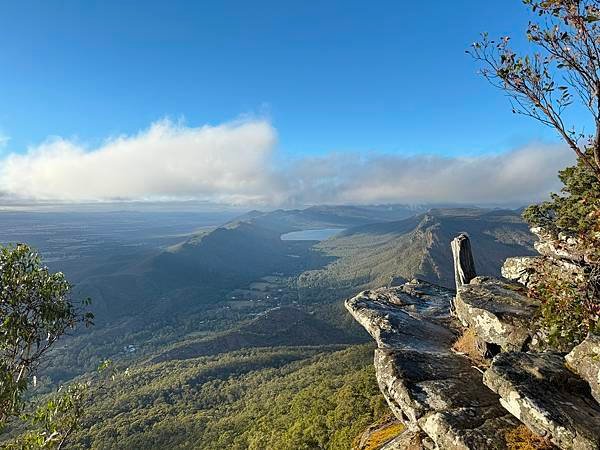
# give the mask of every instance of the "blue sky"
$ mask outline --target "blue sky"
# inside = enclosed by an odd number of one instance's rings
[[[465,0],[454,2],[360,1],[227,1],[198,2],[68,1],[55,2],[43,1],[4,2],[0,19],[0,129],[11,138],[9,149],[19,151],[52,135],[75,137],[93,143],[113,134],[132,133],[165,116],[185,119],[189,124],[220,123],[245,114],[268,116],[278,131],[280,149],[288,155],[336,150],[455,153],[503,150],[539,138],[552,139],[554,135],[525,119],[511,116],[506,100],[475,74],[477,66],[463,51],[485,29],[493,35],[521,34],[528,18],[519,0],[496,2]]]
[[[508,100],[477,75],[477,64],[464,52],[483,30],[494,36],[514,35],[518,47],[529,17],[520,0],[496,2],[468,0],[450,2],[358,1],[64,1],[3,2],[0,17],[0,133],[10,139],[0,149],[0,196],[65,198],[74,200],[183,198],[236,203],[293,204],[414,201],[519,202],[537,198],[556,188],[556,170],[570,160],[556,148],[556,135],[534,122],[511,114]],[[504,168],[488,186],[495,187],[480,198],[467,186],[461,191],[419,184],[427,177],[453,183],[473,170],[487,174],[486,164],[492,163]],[[538,179],[528,179],[540,145],[552,148]],[[396,178],[395,185],[357,185],[353,179],[367,173],[374,178]],[[510,156],[528,147],[526,156]],[[511,183],[510,193],[500,188]],[[125,142],[112,143],[120,135]],[[230,123],[242,119],[240,126]]]

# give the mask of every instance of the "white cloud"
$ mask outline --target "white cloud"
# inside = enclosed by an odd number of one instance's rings
[[[90,150],[70,140],[56,139],[44,143],[23,154],[10,154],[0,161],[0,192],[7,198],[71,201],[115,200],[197,199],[230,204],[285,206],[324,203],[360,203],[431,202],[520,204],[538,200],[560,187],[556,175],[558,170],[574,162],[570,152],[560,146],[534,145],[501,154],[472,157],[406,156],[386,154],[367,155],[334,153],[319,157],[305,157],[283,166],[275,164],[276,130],[265,120],[250,120],[224,124],[219,126],[189,127],[167,121],[158,122],[139,134],[111,139],[101,146]]]
[[[561,188],[556,172],[575,161],[570,151],[561,146],[539,144],[496,155],[486,155],[474,157],[463,157],[372,155],[364,158],[359,155],[337,154],[301,161],[293,170],[295,176],[289,177],[297,183],[298,200],[309,200],[328,203],[384,203],[388,202],[435,203],[443,202],[454,203],[485,203],[520,204],[543,199],[552,191],[557,191]]]
[[[12,154],[0,161],[0,190],[12,196],[42,200],[85,201],[89,200],[205,198],[217,202],[240,203],[264,202],[277,181],[270,168],[271,155],[276,139],[275,130],[265,121],[250,121],[195,128],[186,127],[165,120],[154,124],[147,130],[135,135],[111,139],[99,148],[88,150],[68,140],[56,139],[45,143],[22,154]]]

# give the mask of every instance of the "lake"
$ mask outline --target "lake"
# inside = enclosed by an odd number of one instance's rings
[[[317,241],[321,241],[329,238],[345,230],[344,229],[338,228],[325,228],[323,229],[318,229],[304,230],[291,232],[281,235],[281,239],[284,240],[304,241],[308,240]]]

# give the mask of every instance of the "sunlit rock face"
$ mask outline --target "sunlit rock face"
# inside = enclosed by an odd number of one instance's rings
[[[505,449],[504,432],[519,424],[500,404],[499,397],[483,384],[482,375],[467,358],[452,351],[451,347],[456,338],[458,323],[450,317],[450,303],[454,295],[453,291],[418,281],[414,281],[399,287],[364,292],[346,302],[346,307],[356,319],[371,335],[377,343],[374,361],[378,384],[394,414],[411,429],[423,431],[438,449]]]
[[[558,272],[563,278],[573,280],[581,280],[584,275],[584,268],[580,265],[567,260],[561,260],[548,257],[538,256],[533,257],[517,257],[507,258],[504,263],[501,270],[502,276],[507,279],[517,282],[527,287],[534,286],[540,282],[547,273],[552,272]]]
[[[459,286],[454,304],[457,316],[465,326],[472,327],[480,339],[487,343],[495,344],[505,351],[518,350],[523,350],[531,340],[534,333],[531,321],[539,307],[539,303],[526,296],[522,286],[507,283],[496,279],[481,277],[477,277],[468,284]]]
[[[491,366],[485,373],[483,382],[491,389],[500,395],[502,405],[529,428],[540,435],[546,437],[563,449],[591,450],[600,448],[600,405],[592,398],[588,384],[566,367],[563,354],[554,352],[531,353],[526,351],[502,353],[495,357]]]
[[[585,246],[582,240],[576,237],[570,236],[564,233],[559,233],[557,237],[540,227],[533,227],[530,231],[538,237],[538,241],[534,243],[534,248],[543,256],[559,260],[563,260],[570,261],[574,263],[582,264],[599,263],[595,258],[594,250]]]
[[[589,383],[592,394],[597,401],[600,402],[600,336],[590,334],[584,341],[577,346],[565,357],[568,367],[579,375]]]
[[[540,230],[534,230],[540,239],[536,246],[541,256],[508,258],[502,269],[503,279],[477,277],[458,283],[456,292],[416,280],[398,287],[366,291],[346,301],[346,307],[354,317],[371,335],[377,343],[374,362],[378,384],[392,411],[415,436],[426,436],[420,441],[435,449],[507,449],[506,435],[522,423],[532,432],[545,440],[547,445],[567,450],[600,450],[600,336],[590,335],[567,355],[551,349],[540,319],[540,302],[530,295],[531,288],[550,276],[577,283],[585,280],[590,266],[590,255],[582,251],[577,240],[563,236],[553,237]],[[452,349],[459,333],[465,331],[481,360],[469,353],[460,353]],[[397,437],[401,443],[406,435]]]

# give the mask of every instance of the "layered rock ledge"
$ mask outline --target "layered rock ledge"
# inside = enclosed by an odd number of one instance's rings
[[[547,277],[566,282],[580,282],[589,270],[590,254],[582,252],[578,240],[564,236],[552,237],[536,230],[541,239],[535,246],[542,256],[509,258],[502,268],[502,275],[511,281],[476,276],[469,238],[464,232],[451,243],[455,267],[456,293],[421,281],[414,281],[399,287],[366,291],[346,301],[346,308],[377,342],[374,361],[378,384],[394,415],[407,426],[407,430],[384,448],[392,450],[417,448],[406,443],[420,437],[420,448],[443,449],[505,449],[524,428],[543,449],[558,447],[565,450],[600,450],[600,336],[590,335],[567,354],[547,350],[552,348],[545,336],[547,330],[539,319],[540,304],[529,295],[528,287],[542,285]],[[463,354],[452,349],[459,333],[465,331],[456,346]],[[517,448],[535,448],[527,443]]]
[[[473,328],[478,337],[487,344],[492,344],[498,346],[504,351],[519,351],[524,349],[532,340],[535,331],[532,326],[532,319],[539,308],[539,303],[524,295],[524,290],[522,286],[487,277],[476,277],[467,284],[458,287],[454,307],[457,316],[465,326]]]
[[[593,450],[600,448],[600,405],[591,397],[589,385],[565,366],[564,354],[553,352],[535,353],[512,352],[499,354],[495,357],[491,366],[484,374],[484,383],[500,396],[502,405],[529,428],[538,434],[547,438],[562,449]]]
[[[453,292],[424,282],[414,281],[399,287],[366,291],[346,301],[346,308],[377,342],[374,361],[378,384],[393,413],[412,430],[421,429],[435,444],[434,448],[449,449],[506,449],[504,433],[518,425],[518,421],[501,406],[498,396],[483,384],[482,374],[467,358],[452,351],[451,347],[457,336],[457,323],[449,315]]]

